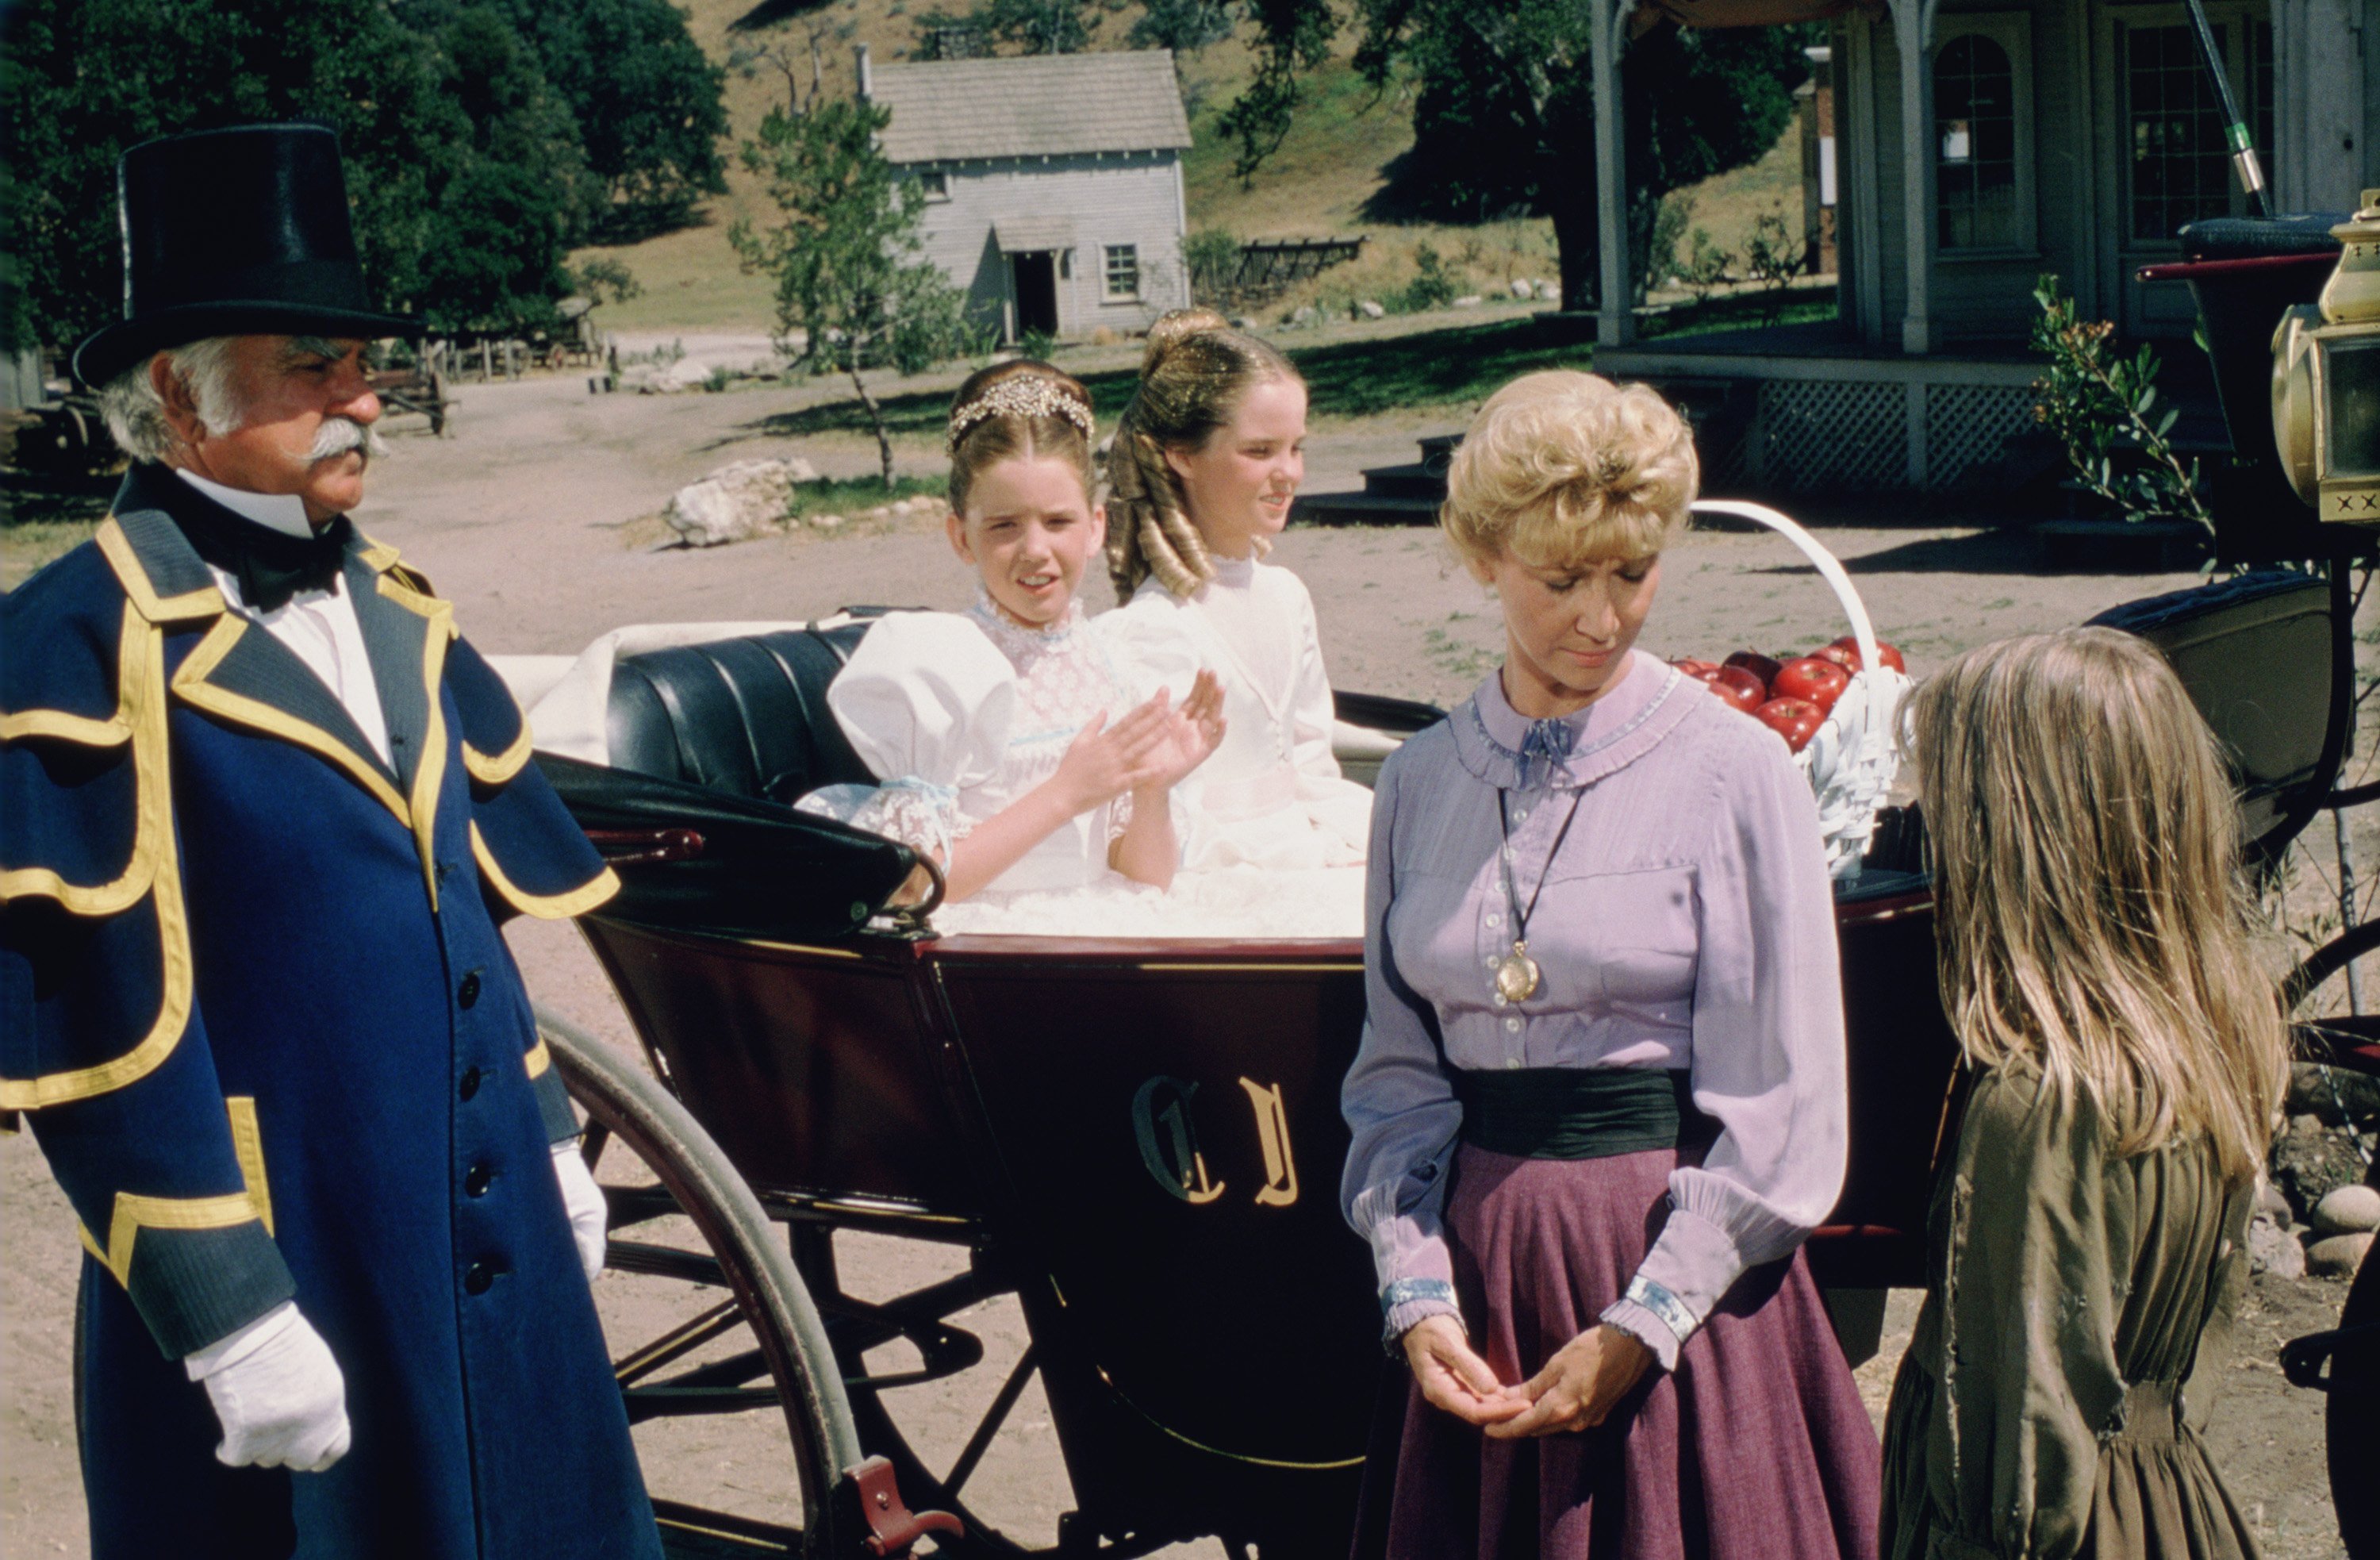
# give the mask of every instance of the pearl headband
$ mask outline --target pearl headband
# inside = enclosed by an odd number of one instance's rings
[[[1055,381],[1036,375],[1020,374],[1000,381],[978,397],[955,409],[950,417],[946,448],[953,454],[960,441],[976,425],[998,415],[1028,418],[1060,416],[1077,426],[1087,442],[1094,438],[1093,418],[1087,406]]]

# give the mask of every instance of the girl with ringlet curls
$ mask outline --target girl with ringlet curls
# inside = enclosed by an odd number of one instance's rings
[[[1440,523],[1464,565],[1498,599],[1507,634],[1504,664],[1444,721],[1407,740],[1378,775],[1367,867],[1365,1032],[1342,1095],[1353,1140],[1341,1189],[1348,1220],[1372,1245],[1388,1346],[1409,1364],[1414,1385],[1388,1497],[1390,1555],[1543,1555],[1564,1560],[1792,1560],[1875,1554],[1878,1444],[1798,1248],[1836,1202],[1846,1165],[1845,1058],[1831,893],[1813,797],[1780,738],[1634,644],[1658,592],[1663,550],[1685,526],[1698,469],[1687,425],[1657,394],[1573,372],[1524,375],[1488,400],[1456,455]]]
[[[1163,686],[1147,692],[1133,662],[1075,599],[1086,565],[1101,552],[1106,517],[1093,499],[1090,401],[1079,383],[1044,363],[1016,360],[978,372],[959,388],[950,419],[949,545],[980,578],[977,601],[965,614],[893,613],[876,622],[829,689],[827,701],[842,730],[881,785],[828,786],[797,805],[915,845],[941,868],[951,902],[981,893],[1079,890],[1114,872],[1160,888],[1170,884],[1180,858],[1170,791],[1212,751],[1224,732],[1221,692],[1210,674],[1198,673],[1177,706]],[[895,901],[916,904],[926,887],[921,873]]]
[[[1333,703],[1310,595],[1295,574],[1262,560],[1283,526],[1302,477],[1307,388],[1287,359],[1261,339],[1230,328],[1211,310],[1165,315],[1151,328],[1135,396],[1123,416],[1109,458],[1109,569],[1122,603],[1117,631],[1148,661],[1188,659],[1219,674],[1230,728],[1213,758],[1184,785],[1184,868],[1203,870],[1245,864],[1281,871],[1360,864],[1368,826],[1369,793],[1342,774],[1332,750]]]
[[[1941,995],[1965,1057],[1967,1101],[1928,1215],[1929,1285],[1887,1418],[1883,1544],[1894,1560],[2007,1555],[2243,1560],[2257,1547],[2184,1409],[2206,1329],[2246,1279],[2245,1221],[2288,1079],[2288,1038],[2277,985],[2240,883],[2237,802],[2218,747],[2175,674],[2150,645],[2114,629],[2091,628],[2000,641],[1959,656],[1918,689],[1912,722],[1922,805],[1932,843]]]

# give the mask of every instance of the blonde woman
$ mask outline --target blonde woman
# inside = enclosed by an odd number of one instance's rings
[[[1282,354],[1257,338],[1228,328],[1209,311],[1186,311],[1164,317],[1151,330],[1136,396],[1123,415],[1109,459],[1108,565],[1123,608],[1116,629],[1153,662],[1189,654],[1220,676],[1229,729],[1220,747],[1181,792],[1190,823],[1182,862],[1187,871],[1246,865],[1280,870],[1360,864],[1368,826],[1370,794],[1341,774],[1332,749],[1333,703],[1310,595],[1294,573],[1261,561],[1285,522],[1303,474],[1306,385]]]
[[[1894,1390],[1887,1430],[1886,1552],[1899,1560],[1977,1556],[2126,1556],[2231,1560],[2257,1550],[2182,1408],[2202,1337],[2225,1289],[2245,1280],[2244,1220],[2287,1074],[2287,1030],[2239,888],[2237,810],[2216,744],[2176,676],[2150,646],[2113,629],[2085,628],[1990,644],[1958,658],[1920,689],[1913,714],[1923,804],[1934,845],[1941,990],[1973,1078],[1953,1157],[1944,1165],[1930,1217],[1931,1284]]]
[[[1390,1554],[1796,1560],[1875,1554],[1878,1444],[1798,1248],[1837,1200],[1845,1164],[1844,1042],[1831,896],[1813,798],[1779,737],[1633,645],[1656,600],[1663,550],[1684,526],[1698,471],[1686,424],[1651,390],[1557,371],[1524,376],[1486,403],[1457,456],[1440,523],[1471,572],[1495,592],[1508,635],[1504,662],[1447,721],[1408,740],[1378,777],[1368,864],[1366,1031],[1342,1098],[1354,1140],[1341,1190],[1349,1220],[1373,1247],[1388,1338],[1415,1382],[1390,1505]]]

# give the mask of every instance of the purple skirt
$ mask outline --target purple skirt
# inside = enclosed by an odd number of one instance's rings
[[[1390,1505],[1386,1551],[1395,1558],[1548,1556],[1548,1560],[1872,1560],[1876,1554],[1881,1447],[1800,1253],[1745,1274],[1682,1348],[1673,1375],[1654,1369],[1604,1424],[1587,1432],[1500,1442],[1428,1406],[1410,1388]],[[1444,1217],[1460,1302],[1475,1345],[1503,1382],[1524,1382],[1621,1294],[1669,1213],[1667,1181],[1680,1156],[1669,1149],[1576,1161],[1517,1159],[1463,1145],[1456,1159]]]

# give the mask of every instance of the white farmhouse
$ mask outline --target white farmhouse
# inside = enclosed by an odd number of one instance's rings
[[[1191,301],[1184,250],[1186,225],[1181,156],[1191,140],[1169,51],[1122,52],[871,65],[865,45],[857,50],[858,93],[892,112],[881,148],[902,176],[917,179],[925,188],[924,250],[969,297],[971,310],[1013,342],[1028,331],[1079,337],[1103,325],[1127,334]]]

